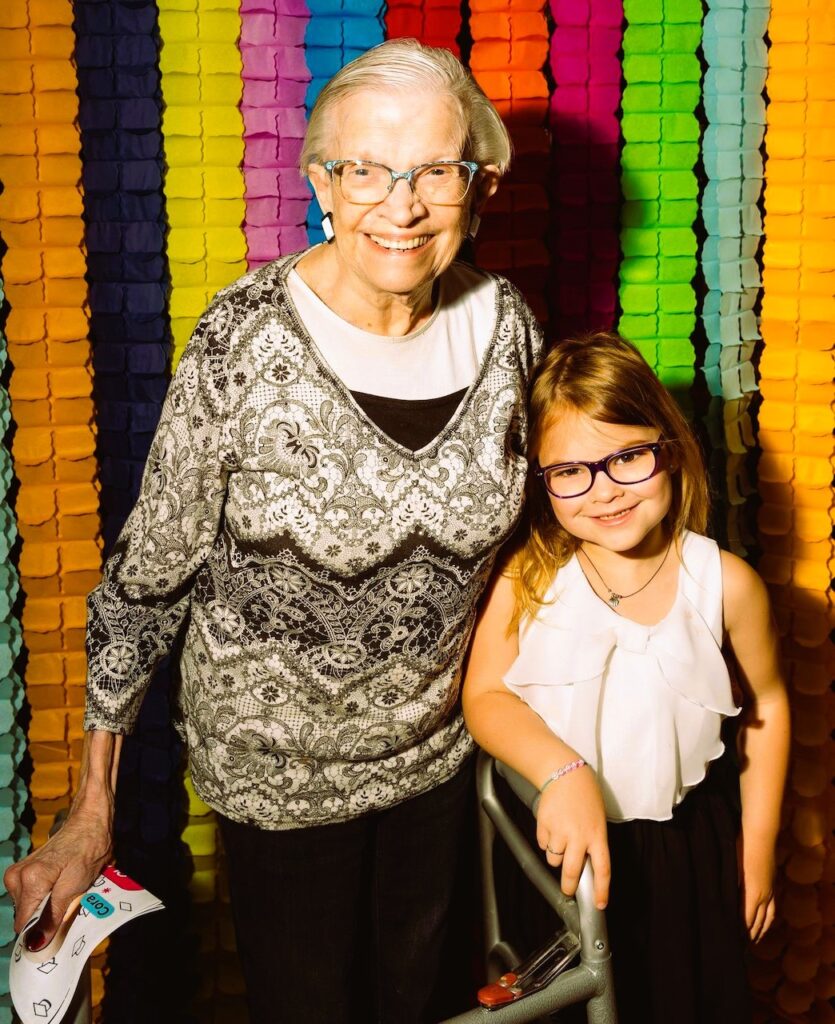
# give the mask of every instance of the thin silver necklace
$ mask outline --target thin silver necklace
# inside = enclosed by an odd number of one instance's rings
[[[610,592],[606,602],[613,608],[616,608],[622,600],[629,598],[638,594],[648,587],[660,572],[666,561],[672,545],[672,537],[663,556],[658,566],[646,582],[636,590],[628,594],[620,594],[613,590],[606,582],[590,557],[582,547],[578,547],[578,551],[582,553],[597,576],[603,585]]]

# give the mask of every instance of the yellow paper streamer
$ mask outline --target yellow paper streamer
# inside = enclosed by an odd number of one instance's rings
[[[167,247],[171,284],[170,311],[173,342],[173,366],[177,364],[194,325],[216,292],[246,271],[244,177],[241,168],[244,155],[244,124],[239,108],[242,96],[242,63],[237,43],[241,33],[239,0],[159,0],[161,90],[164,103],[162,125],[166,166],[164,189],[169,229]],[[193,856],[194,866],[190,887],[200,934],[215,934],[221,909],[217,902],[217,828],[214,814],[190,791],[189,822],[182,836]],[[201,959],[200,1001],[215,1007],[222,964],[213,954]]]
[[[161,86],[164,103],[162,124],[167,170],[164,183],[169,231],[167,244],[171,281],[170,312],[176,365],[197,319],[218,290],[245,272],[246,240],[241,226],[244,220],[243,123],[239,108],[242,94],[241,59],[237,44],[240,33],[239,0],[159,0]]]

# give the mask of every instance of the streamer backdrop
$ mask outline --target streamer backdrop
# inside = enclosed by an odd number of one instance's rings
[[[484,220],[476,258],[517,282],[554,338],[572,330],[616,326],[637,343],[701,430],[717,500],[713,534],[757,566],[772,590],[794,713],[792,768],[779,847],[778,921],[752,955],[751,976],[763,1020],[832,1022],[835,934],[831,838],[833,754],[832,647],[831,334],[835,305],[835,14],[828,0],[422,0],[60,0],[6,0],[0,19],[0,285],[3,289],[0,483],[0,868],[44,841],[58,811],[67,806],[77,777],[84,678],[84,601],[132,503],[168,380],[196,319],[214,292],[246,270],[321,239],[320,214],[296,168],[307,117],[322,85],[341,65],[384,39],[411,35],[458,52],[506,118],[515,142],[515,162]],[[163,667],[151,687],[136,735],[125,745],[116,824],[119,860],[163,896],[171,909],[165,925],[119,937],[93,961],[96,1018],[114,1022],[244,1020],[242,991],[214,816],[182,777],[180,747],[170,727],[171,668]],[[7,893],[0,896],[0,1024],[13,1019],[5,985],[13,916]]]

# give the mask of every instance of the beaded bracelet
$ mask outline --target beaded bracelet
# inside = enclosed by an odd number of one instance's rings
[[[559,768],[546,778],[539,790],[540,796],[550,784],[571,772],[586,765],[585,759],[579,758],[566,764]]]

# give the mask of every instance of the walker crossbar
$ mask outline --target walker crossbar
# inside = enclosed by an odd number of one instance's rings
[[[545,988],[503,1006],[491,1009],[480,1007],[450,1019],[442,1024],[531,1024],[560,1009],[586,1001],[587,1024],[617,1024],[610,953],[604,912],[594,906],[592,869],[589,861],[584,865],[575,899],[564,896],[553,872],[531,847],[498,799],[493,778],[494,765],[521,801],[535,813],[538,802],[538,791],[509,768],[480,751],[477,767],[477,785],[480,808],[480,828],[486,956],[489,974],[494,977],[509,969],[521,959],[501,937],[493,867],[493,849],[496,833],[501,836],[524,873],[569,930],[580,940],[580,963],[561,973]]]

